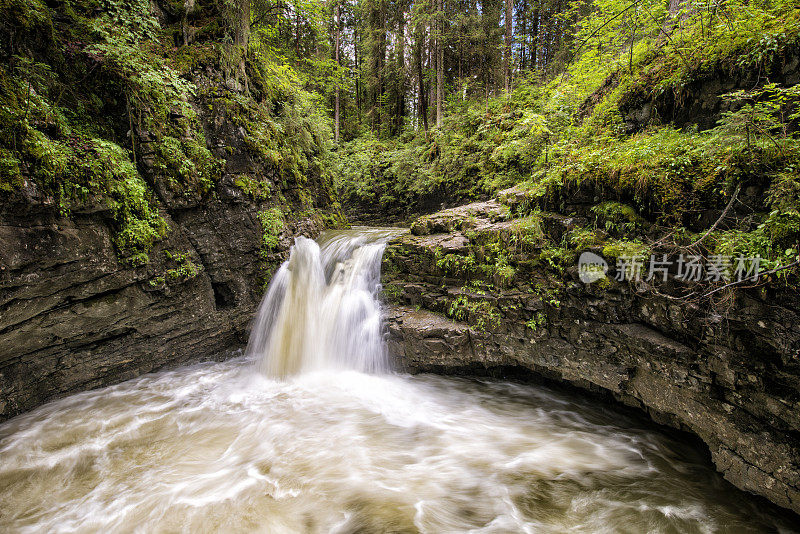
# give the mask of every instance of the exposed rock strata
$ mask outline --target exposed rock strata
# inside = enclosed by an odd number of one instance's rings
[[[169,196],[157,173],[148,167],[146,158],[140,158],[140,170],[158,194],[160,211],[170,228],[168,236],[151,250],[149,264],[135,268],[119,257],[112,240],[113,220],[107,207],[100,203],[78,207],[68,216],[62,215],[53,198],[41,193],[32,181],[24,189],[0,195],[0,422],[58,396],[123,381],[156,369],[208,357],[220,357],[246,342],[248,325],[259,302],[266,269],[282,261],[296,234],[315,236],[321,228],[314,217],[288,217],[277,249],[264,252],[258,211],[271,205],[271,198],[256,202],[234,185],[235,177],[244,174],[270,180],[275,170],[250,158],[241,133],[229,127],[228,122],[205,116],[210,145],[227,159],[226,173],[210,194],[202,198]],[[309,176],[305,188],[323,210],[331,201],[319,176]],[[286,181],[286,214],[299,205],[296,182]],[[179,264],[165,252],[182,255],[199,269],[196,275],[181,273]]]
[[[490,201],[428,217],[411,228],[417,235],[405,235],[390,243],[384,261],[384,281],[395,304],[389,310],[390,351],[407,371],[451,373],[503,367],[525,368],[538,374],[588,390],[609,393],[625,404],[645,410],[655,421],[697,434],[709,447],[714,463],[727,479],[740,488],[764,496],[779,505],[800,513],[800,317],[796,295],[772,291],[740,293],[728,306],[726,320],[710,309],[642,291],[628,284],[584,285],[578,281],[576,268],[561,274],[533,260],[538,252],[518,249],[512,258],[517,274],[503,287],[495,286],[484,294],[436,265],[442,254],[480,254],[481,235],[503,240],[515,232],[512,221],[491,221],[500,206]],[[498,316],[479,326],[475,318],[481,311],[470,312],[463,323],[445,316],[459,295],[490,304]],[[544,214],[545,225],[552,233],[573,223],[567,217]],[[538,324],[525,326],[535,316]]]

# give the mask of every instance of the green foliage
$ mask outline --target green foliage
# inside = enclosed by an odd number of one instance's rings
[[[447,315],[455,320],[467,322],[475,327],[479,332],[486,332],[499,326],[501,319],[501,314],[497,306],[487,300],[478,298],[479,299],[472,298],[467,294],[468,288],[462,288],[462,293],[457,296],[451,303],[447,311]]]
[[[472,254],[465,256],[449,253],[451,254],[442,255],[441,249],[437,249],[436,254],[436,264],[439,269],[446,274],[457,276],[465,276],[476,271],[476,263],[475,256]]]
[[[396,303],[401,303],[404,292],[402,287],[396,284],[388,283],[383,285],[382,291],[384,296],[388,301]]]
[[[800,8],[789,0],[726,1],[723,9],[719,3],[691,3],[682,14],[668,14],[668,1],[593,0],[590,4],[574,5],[564,17],[576,22],[569,62],[561,75],[546,79],[536,76],[517,81],[511,95],[470,99],[468,90],[449,98],[442,126],[430,132],[407,132],[390,139],[366,135],[340,147],[335,168],[340,189],[347,200],[409,215],[431,199],[458,202],[490,194],[512,183],[525,192],[523,201],[516,195],[512,209],[517,218],[536,214],[538,210],[565,211],[575,193],[595,199],[595,228],[578,228],[569,234],[565,243],[547,245],[537,219],[526,220],[511,244],[543,249],[539,259],[559,271],[574,263],[574,251],[598,246],[612,256],[646,252],[645,232],[696,227],[699,214],[724,208],[736,190],[766,187],[770,214],[758,214],[732,224],[726,247],[733,251],[732,238],[751,244],[738,248],[770,254],[773,264],[793,246],[792,222],[800,204],[800,183],[794,178],[800,168],[800,141],[795,131],[800,114],[800,88],[767,83],[721,95],[723,112],[716,128],[701,132],[690,125],[683,129],[663,122],[654,112],[649,124],[629,124],[631,113],[661,99],[679,108],[688,104],[697,82],[721,78],[744,79],[754,73],[780,72],[783,59],[800,43]],[[477,253],[473,276],[485,276],[489,262]],[[501,276],[511,274],[500,261]],[[751,228],[754,217],[764,226]],[[675,233],[675,243],[686,239]]]
[[[746,144],[747,148],[751,148],[754,141],[769,140],[780,150],[784,148],[791,149],[793,133],[789,122],[800,117],[797,110],[800,102],[800,85],[784,88],[774,83],[769,83],[756,89],[735,91],[721,96],[733,110],[724,111],[714,131],[723,135],[728,134],[727,139],[737,140]]]
[[[575,251],[583,251],[588,248],[602,245],[605,241],[606,236],[604,231],[590,228],[576,228],[569,233],[567,237],[568,244],[572,246]]]
[[[249,149],[279,170],[282,179],[291,179],[303,184],[312,170],[328,165],[327,152],[330,141],[330,119],[322,112],[317,97],[302,89],[302,81],[299,74],[289,65],[281,63],[281,58],[261,47],[255,47],[253,51],[255,58],[252,64],[257,75],[253,80],[254,90],[263,100],[260,104],[239,94],[209,95],[213,106],[222,108],[233,123],[246,130],[245,140]]]
[[[509,263],[507,256],[501,254],[498,258],[493,267],[493,272],[494,278],[498,280],[499,285],[504,286],[510,284],[516,274],[516,269],[511,265]]]
[[[421,132],[409,137],[382,141],[369,134],[340,146],[335,162],[337,178],[344,197],[354,202],[376,203],[387,209],[413,211],[415,203],[431,196],[446,194],[450,200],[469,200],[514,184],[527,176],[527,169],[538,159],[545,140],[550,133],[544,116],[523,108],[524,102],[507,101],[491,100],[487,111],[483,102],[473,102],[462,105],[456,114],[449,115],[442,128],[429,138]]]
[[[575,264],[577,257],[574,251],[566,247],[550,246],[549,247],[542,249],[538,257],[539,260],[545,262],[546,265],[562,274],[566,271],[567,268]]]
[[[241,175],[235,179],[234,185],[242,190],[242,192],[254,201],[262,201],[270,199],[273,187],[270,181],[262,180],[257,180],[245,175]]]
[[[790,164],[783,171],[776,174],[766,193],[767,204],[773,208],[783,212],[800,211],[800,173],[798,173],[799,167],[795,164]]]
[[[15,157],[14,153],[6,149],[0,148],[0,190],[12,191],[22,185],[22,178],[20,170],[20,161]]]
[[[103,7],[98,16],[90,21],[92,30],[103,35],[108,40],[115,40],[135,43],[143,39],[155,39],[160,29],[160,25],[150,4],[149,0],[103,0]]]
[[[479,248],[483,259],[478,268],[485,278],[491,280],[496,284],[502,287],[510,284],[516,274],[516,269],[512,264],[505,244],[495,239],[491,239]]]
[[[632,207],[618,202],[611,201],[607,201],[593,207],[591,210],[596,216],[596,223],[603,223],[606,231],[620,233],[626,233],[634,231],[641,226],[641,218]]]
[[[638,240],[631,240],[619,239],[609,242],[603,249],[603,255],[608,258],[636,257],[640,257],[644,258],[649,257],[652,249]]]
[[[131,161],[129,153],[116,144],[107,140],[75,137],[60,141],[52,140],[37,130],[30,129],[22,144],[22,153],[32,168],[33,174],[43,186],[54,191],[58,198],[63,213],[68,213],[72,207],[79,207],[92,200],[104,202],[111,214],[116,232],[113,236],[114,243],[123,257],[130,257],[129,262],[135,265],[147,262],[147,253],[155,241],[164,237],[168,230],[166,222],[159,214],[151,191]]]
[[[545,233],[542,226],[542,222],[539,213],[536,212],[526,217],[514,220],[514,224],[516,232],[514,236],[515,241],[524,248],[533,249],[542,246],[546,239]]]
[[[202,267],[191,261],[191,253],[172,252],[165,250],[165,256],[170,260],[177,264],[175,268],[168,269],[165,274],[167,280],[187,280],[193,278],[202,271]]]
[[[230,16],[237,6],[225,0],[198,0],[192,10],[190,45],[174,46],[184,37],[178,23],[187,7],[181,2],[151,2],[147,0],[70,0],[48,4],[38,1],[0,0],[0,6],[9,25],[0,25],[0,34],[9,38],[0,75],[0,194],[13,194],[25,181],[32,182],[45,198],[53,197],[63,216],[83,210],[108,214],[114,244],[122,259],[132,265],[146,265],[152,245],[167,235],[169,228],[160,213],[156,189],[169,200],[189,197],[198,200],[213,194],[227,162],[211,153],[205,134],[206,126],[197,112],[202,109],[206,120],[230,122],[242,131],[249,147],[226,147],[229,153],[248,148],[276,168],[275,180],[239,176],[235,184],[253,200],[286,202],[281,190],[293,192],[292,202],[304,203],[309,215],[331,224],[341,224],[341,211],[321,212],[333,195],[326,159],[331,126],[319,97],[303,88],[307,80],[273,47],[267,46],[258,31],[250,38],[250,49],[227,42],[239,23]],[[282,219],[269,210],[267,217],[260,217],[265,230],[265,251],[274,249]],[[236,83],[250,77],[248,88],[239,90]]]
[[[263,211],[259,211],[257,215],[262,227],[262,256],[267,254],[275,250],[279,243],[279,238],[284,228],[283,211],[279,208],[275,207]]]
[[[560,287],[556,286],[546,285],[542,283],[538,283],[533,287],[533,292],[539,296],[545,303],[554,308],[558,308],[562,305],[559,296]]]
[[[196,277],[199,273],[203,271],[203,266],[194,263],[190,252],[183,253],[176,251],[164,250],[164,254],[168,262],[175,266],[168,269],[164,273],[153,278],[148,282],[151,288],[164,287],[167,284],[184,282]]]
[[[798,259],[800,239],[800,214],[797,210],[788,211],[772,210],[753,231],[731,230],[719,232],[714,235],[714,253],[734,258],[741,257],[750,258],[761,257],[760,266],[762,271],[776,269],[794,262]],[[785,270],[779,272],[776,276],[785,278],[790,275],[791,271]]]
[[[547,322],[547,317],[544,313],[540,312],[536,312],[525,324],[530,329],[535,332],[541,327],[546,326]]]

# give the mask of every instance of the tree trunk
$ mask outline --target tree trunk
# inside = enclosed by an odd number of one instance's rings
[[[537,59],[539,44],[539,10],[537,9],[533,11],[532,22],[532,37],[531,42],[530,65],[532,69],[536,68],[538,64]]]
[[[357,27],[355,27],[353,32],[354,54],[355,83],[355,100],[359,123],[361,120],[361,111],[360,84],[361,74],[359,68],[359,56],[360,44],[358,38],[358,34]]]
[[[398,21],[397,68],[398,83],[397,90],[396,133],[401,133],[403,129],[406,104],[405,100],[406,88],[405,45],[405,8],[401,5]]]
[[[678,14],[682,7],[686,4],[687,0],[669,0],[668,16],[664,21],[662,28],[662,30],[665,34],[669,34],[677,23],[686,19],[689,15],[688,9],[683,12],[679,19]]]
[[[184,46],[185,46],[191,43],[193,39],[193,34],[194,32],[190,30],[188,19],[189,15],[194,11],[195,4],[195,0],[184,0],[184,10],[182,19],[181,23],[183,38],[183,42]]]
[[[339,143],[340,123],[340,98],[339,75],[338,70],[340,66],[340,7],[338,2],[335,9],[335,60],[337,69],[335,91],[335,142]]]
[[[295,40],[295,47],[296,57],[299,61],[300,58],[301,44],[301,26],[302,22],[300,10],[295,5],[296,15]],[[249,6],[249,0],[248,3]]]
[[[378,67],[378,96],[376,104],[376,122],[378,137],[381,133],[382,121],[382,106],[384,101],[385,87],[385,72],[387,44],[387,31],[386,24],[387,20],[386,7],[386,0],[380,1],[380,27]]]
[[[437,47],[437,58],[436,65],[437,73],[436,77],[437,81],[437,95],[436,122],[437,128],[441,126],[443,113],[442,102],[443,104],[444,62],[443,29],[444,23],[443,4],[443,0],[438,0],[438,22]]]
[[[511,59],[512,47],[513,29],[512,24],[513,0],[505,0],[505,39],[504,62],[504,88],[506,93],[510,93],[511,81]]]
[[[237,3],[238,17],[234,39],[236,45],[242,47],[247,48],[249,40],[250,26],[250,4],[249,0],[239,0]]]
[[[519,35],[521,35],[522,41],[520,47],[520,72],[525,71],[527,65],[526,60],[527,38],[526,31],[527,33],[527,1],[523,0],[521,8],[521,12],[518,17],[520,24]]]
[[[419,112],[423,122],[425,132],[428,132],[428,112],[426,98],[426,93],[424,85],[423,51],[424,45],[424,35],[422,31],[417,30],[417,35],[415,41],[415,60],[417,68],[418,86]]]
[[[231,26],[233,40],[233,44],[230,48],[231,55],[236,58],[234,63],[227,66],[234,72],[226,73],[226,77],[230,74],[232,74],[237,87],[240,81],[244,92],[249,92],[249,86],[246,71],[246,59],[249,41],[250,27],[250,4],[249,0],[238,0],[230,5],[226,14],[226,18]]]
[[[435,37],[436,23],[432,20],[429,25],[429,31],[432,36],[429,40],[429,45],[426,56],[428,70],[436,71],[436,59],[437,55],[436,50],[436,45],[437,41]],[[429,107],[429,123],[431,122],[435,123],[437,87],[436,80],[434,74],[434,79],[430,81],[428,89],[429,93],[428,97]]]

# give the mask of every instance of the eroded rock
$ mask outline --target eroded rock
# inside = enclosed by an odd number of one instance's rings
[[[795,295],[778,290],[743,292],[726,309],[726,319],[710,309],[620,283],[585,285],[577,280],[577,269],[555,270],[537,258],[540,250],[517,250],[513,258],[516,271],[505,286],[490,283],[478,268],[464,275],[443,270],[440,259],[447,243],[460,243],[455,251],[462,256],[476,253],[489,237],[502,242],[514,221],[495,222],[480,216],[467,231],[457,225],[438,224],[429,227],[448,233],[401,236],[389,245],[384,260],[383,278],[395,301],[388,313],[390,351],[407,372],[465,373],[486,371],[496,367],[523,368],[545,377],[591,391],[601,392],[649,414],[655,421],[697,434],[709,447],[713,461],[724,477],[741,489],[762,495],[780,506],[800,512],[800,338],[800,316]],[[547,232],[560,233],[567,218],[557,218]]]

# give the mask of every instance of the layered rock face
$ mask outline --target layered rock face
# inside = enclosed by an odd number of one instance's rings
[[[228,162],[225,173],[212,192],[203,198],[171,197],[159,182],[160,178],[145,165],[142,169],[158,196],[159,211],[169,227],[167,237],[152,248],[147,265],[133,266],[120,256],[113,243],[113,221],[106,204],[89,202],[64,216],[53,198],[41,193],[32,181],[20,190],[3,194],[0,204],[0,414],[0,422],[58,396],[115,383],[160,368],[209,357],[220,357],[246,342],[248,325],[258,305],[269,270],[281,262],[297,234],[314,236],[322,229],[319,216],[287,216],[275,245],[266,250],[258,213],[274,203],[270,199],[254,200],[235,185],[235,177],[244,174],[267,178],[273,171],[249,158],[241,135],[221,120],[219,130],[209,125],[209,137],[219,151],[227,151]],[[311,176],[304,191],[317,196],[323,209],[330,200]],[[286,181],[287,214],[301,203],[292,194],[297,184]]]
[[[14,203],[4,203],[0,219],[0,319],[0,421],[58,396],[118,382],[161,367],[221,354],[246,342],[246,329],[260,298],[261,230],[254,205],[227,198],[165,215],[171,227],[170,235],[152,251],[149,265],[129,268],[119,261],[111,240],[111,233],[102,214],[76,214],[66,219],[34,197],[18,197]],[[198,272],[181,274],[181,265],[167,257],[165,250],[187,256]],[[314,222],[302,221],[286,232],[315,233]]]
[[[219,355],[242,345],[266,281],[285,256],[295,234],[316,235],[324,225],[341,222],[330,176],[322,169],[327,127],[300,118],[310,110],[304,94],[262,75],[273,65],[267,59],[247,54],[247,43],[224,44],[242,28],[226,14],[232,6],[215,0],[189,2],[123,2],[110,5],[80,2],[12,2],[0,27],[2,69],[0,95],[0,285],[0,422],[58,396],[124,380],[161,367]]]
[[[416,232],[396,239],[386,250],[383,273],[387,296],[393,303],[389,310],[390,353],[409,372],[482,374],[519,368],[587,390],[608,394],[625,404],[642,409],[656,421],[696,434],[709,446],[714,464],[737,487],[763,496],[781,506],[800,512],[800,315],[796,294],[767,289],[738,292],[712,305],[675,298],[674,286],[654,287],[620,282],[581,284],[576,267],[559,270],[541,259],[541,250],[519,240],[521,222],[503,220],[503,208],[492,200],[437,214],[411,228]],[[575,220],[558,215],[542,214],[542,227],[550,235],[563,233]],[[497,263],[490,250],[499,241],[511,253],[506,260],[514,269],[504,271],[491,264],[482,273],[481,264]]]

